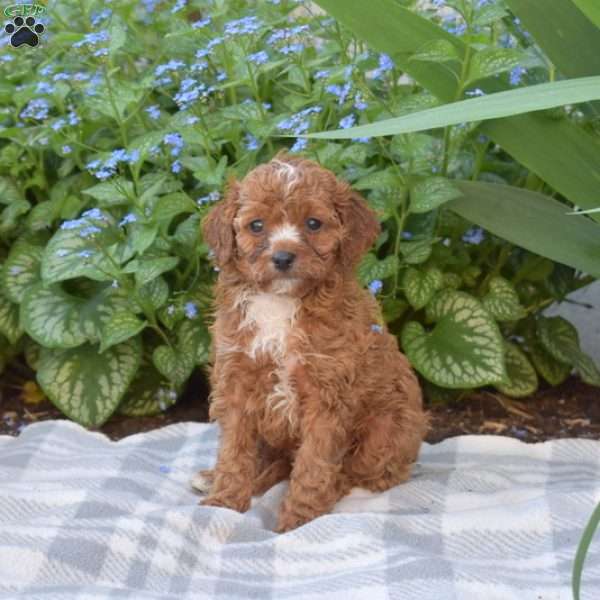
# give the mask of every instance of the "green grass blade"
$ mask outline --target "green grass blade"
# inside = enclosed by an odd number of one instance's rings
[[[572,0],[582,12],[600,29],[600,4],[595,0]]]
[[[570,216],[566,214],[567,206],[542,194],[506,185],[477,182],[455,181],[456,186],[464,193],[462,197],[448,202],[446,206],[458,214],[488,230],[494,234],[531,251],[594,276],[600,278],[600,226],[584,216]]]
[[[596,199],[600,182],[600,142],[567,119],[556,120],[535,113],[504,118],[500,121],[486,121],[480,129],[515,158],[575,204],[585,209],[597,207]],[[460,56],[464,56],[465,46],[463,41],[449,34],[438,26],[403,7],[394,0],[316,0],[318,4],[376,50],[390,54],[399,66],[422,85],[445,102],[453,102],[456,92],[456,79],[440,65],[409,60],[411,55],[428,43],[441,39],[451,41]],[[480,87],[488,93],[503,91],[502,85],[494,80],[485,80]]]
[[[387,119],[373,123],[350,128],[304,135],[304,137],[336,139],[349,139],[362,136],[381,136],[412,132],[469,122],[501,118],[564,105],[600,99],[600,76],[596,76],[541,84],[492,94],[487,96],[468,99],[421,111],[397,118]]]
[[[572,0],[507,0],[507,5],[521,21],[525,29],[530,32],[558,70],[566,77],[582,77],[600,74],[600,30],[595,27],[577,7]],[[598,7],[597,0],[587,1],[588,4],[594,3]]]
[[[583,567],[587,552],[592,540],[594,534],[600,522],[600,502],[596,507],[588,523],[585,528],[577,550],[573,565],[572,584],[573,595],[575,600],[579,600]]]

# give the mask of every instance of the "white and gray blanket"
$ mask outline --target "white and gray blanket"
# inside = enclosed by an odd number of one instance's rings
[[[188,485],[194,471],[214,465],[219,429],[209,424],[179,424],[114,442],[66,421],[52,421],[28,426],[17,439],[0,435],[0,598],[81,600],[107,598],[195,600],[227,598],[256,599],[480,600],[569,600],[572,562],[582,530],[600,496],[600,441],[570,439],[530,445],[506,437],[463,436],[424,446],[411,481],[380,495],[357,489],[337,505],[334,512],[284,536],[273,533],[277,509],[288,483],[281,483],[254,501],[248,514],[198,505],[198,497]],[[600,538],[591,545],[584,574],[582,599],[600,599]]]

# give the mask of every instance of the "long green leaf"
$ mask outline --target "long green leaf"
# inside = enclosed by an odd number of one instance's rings
[[[456,185],[463,192],[463,196],[449,202],[446,206],[467,219],[474,222],[498,236],[538,254],[580,270],[596,277],[600,277],[600,226],[583,216],[570,216],[566,214],[567,206],[542,194],[505,185],[476,182],[456,181]]]
[[[600,144],[594,137],[566,119],[556,120],[537,114],[527,114],[484,123],[480,129],[516,159],[581,208],[595,208],[600,181]],[[317,0],[318,4],[376,50],[392,55],[398,65],[417,81],[445,102],[452,102],[456,95],[456,78],[441,65],[410,60],[410,56],[427,44],[439,39],[451,41],[460,57],[466,52],[464,42],[392,0]],[[503,90],[501,83],[488,79],[479,86],[489,93]]]
[[[586,16],[600,29],[600,4],[595,0],[572,0]]]
[[[518,16],[526,30],[531,33],[536,41],[560,72],[567,77],[582,77],[600,74],[600,31],[585,17],[572,0],[507,0],[507,6]],[[597,0],[593,0],[597,8]]]
[[[573,596],[575,600],[579,600],[580,596],[581,580],[583,567],[587,552],[595,532],[600,522],[600,502],[596,507],[584,531],[577,550],[573,566],[572,583]]]
[[[349,139],[362,136],[379,136],[413,132],[459,124],[460,123],[486,120],[516,115],[559,106],[600,99],[600,76],[595,76],[536,85],[492,94],[487,96],[468,99],[413,113],[400,117],[383,120],[368,124],[345,129],[308,134],[303,137],[335,139]]]

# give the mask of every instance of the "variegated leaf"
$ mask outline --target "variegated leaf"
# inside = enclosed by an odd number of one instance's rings
[[[514,49],[492,48],[487,48],[476,53],[471,63],[468,76],[468,84],[501,73],[506,72],[523,63],[524,55],[521,51]]]
[[[100,352],[103,353],[109,348],[139,334],[146,326],[147,322],[140,319],[134,314],[127,310],[120,310],[113,313],[108,319],[103,328],[101,339]]]
[[[537,323],[537,331],[538,337],[544,348],[548,352],[557,360],[566,364],[573,365],[573,356],[580,352],[579,337],[576,329],[572,324],[562,317],[540,317]]]
[[[444,274],[443,279],[443,286],[454,289],[459,289],[462,284],[462,278],[456,273],[449,272]]]
[[[140,363],[142,348],[140,340],[136,337],[111,348],[103,354],[99,354],[97,346],[87,344],[71,349],[43,349],[41,354],[39,368],[37,375],[38,381],[44,392],[59,409],[72,419],[85,426],[98,426],[104,423],[116,409],[123,396],[134,378]]]
[[[419,310],[428,304],[435,294],[443,286],[443,277],[441,271],[435,268],[429,269],[423,272],[413,268],[408,268],[403,279],[404,290],[407,300],[415,310]]]
[[[65,292],[58,285],[46,287],[40,283],[29,288],[25,294],[20,309],[20,317],[27,334],[38,343],[48,348],[72,348],[87,342],[87,336],[81,326],[80,312],[84,301]]]
[[[524,317],[526,313],[520,303],[517,293],[511,283],[502,277],[496,276],[491,279],[489,285],[489,292],[483,299],[483,305],[494,318],[499,321],[515,321]]]
[[[581,377],[583,381],[591,385],[600,386],[600,372],[592,359],[580,349],[579,338],[576,328],[563,317],[543,317],[538,320],[537,329],[538,337],[545,349],[556,359],[566,364],[572,365]]]
[[[205,364],[209,357],[211,340],[208,330],[204,324],[197,321],[185,320],[179,325],[177,329],[179,344],[182,353],[189,354],[194,357],[195,363],[197,365]]]
[[[537,390],[538,384],[537,373],[526,356],[519,347],[512,343],[505,342],[505,361],[507,376],[505,381],[495,384],[495,387],[505,395],[513,397],[525,397],[531,395]]]
[[[135,273],[136,283],[141,286],[151,281],[163,273],[172,270],[179,263],[179,258],[171,256],[166,257],[141,259],[136,259],[132,261],[125,267],[124,272],[129,273]]]
[[[65,229],[61,228],[53,236],[47,245],[42,258],[41,272],[43,281],[47,284],[54,283],[79,277],[85,277],[99,281],[109,281],[119,276],[115,269],[115,264],[119,265],[131,258],[133,251],[130,245],[119,241],[119,232],[112,217],[106,215],[101,219],[81,219],[82,226]],[[85,235],[89,226],[99,229],[96,233]],[[104,254],[108,252],[109,258]]]
[[[99,183],[81,192],[91,196],[98,201],[98,206],[104,207],[127,204],[134,198],[134,192],[133,183],[122,177],[118,176],[107,181]]]
[[[11,302],[0,291],[0,333],[6,337],[10,344],[16,344],[23,332],[22,328],[19,321],[19,306]]]
[[[118,411],[121,414],[138,417],[143,416],[151,416],[159,414],[163,412],[175,403],[177,399],[177,394],[175,390],[164,383],[164,377],[160,375],[152,365],[143,365],[139,370],[136,377],[130,386],[124,398],[119,406]]]
[[[432,250],[432,240],[420,240],[418,241],[402,242],[400,245],[400,252],[402,255],[403,262],[409,264],[420,264],[426,261],[430,257]]]
[[[4,265],[1,278],[5,295],[11,302],[20,303],[27,288],[31,285],[40,280],[40,263],[44,248],[40,245],[35,245],[24,239],[19,239],[13,245]]]
[[[159,372],[177,387],[182,386],[192,373],[195,365],[195,357],[190,354],[179,352],[170,347],[165,345],[161,345],[154,350],[152,357],[154,365]]]
[[[398,261],[396,256],[392,255],[380,261],[373,253],[369,253],[362,259],[357,272],[359,281],[365,286],[374,280],[381,280],[391,276],[395,273],[398,267]]]
[[[143,285],[138,289],[137,293],[140,303],[152,310],[156,310],[163,306],[167,302],[169,295],[169,287],[164,278],[160,276]]]
[[[576,357],[574,367],[584,382],[594,386],[600,387],[600,372],[591,357],[581,351]]]
[[[100,290],[88,299],[80,298],[67,293],[59,285],[47,286],[40,283],[29,288],[24,297],[21,305],[20,318],[27,333],[41,345],[51,348],[70,348],[78,346],[87,341],[95,342],[100,339],[104,325],[115,311],[127,308],[127,299],[109,286]]]
[[[420,323],[413,321],[407,323],[402,331],[401,339],[404,350],[413,366],[427,379],[438,386],[452,388],[468,388],[501,382],[505,377],[503,340],[497,325],[478,301],[464,292],[446,290],[438,293],[428,305],[426,311],[428,320],[436,321],[433,331],[427,332]]]
[[[450,180],[442,177],[430,177],[420,181],[411,189],[410,198],[410,211],[413,213],[423,213],[428,212],[455,198],[462,196],[462,192],[455,187]]]
[[[572,370],[571,366],[557,360],[549,353],[545,349],[539,342],[529,344],[529,352],[531,360],[537,371],[548,383],[554,386],[561,384],[568,377]]]

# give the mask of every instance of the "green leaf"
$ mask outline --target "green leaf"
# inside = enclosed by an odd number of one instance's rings
[[[175,391],[162,384],[164,379],[152,365],[143,365],[138,371],[136,377],[130,386],[118,409],[119,413],[127,416],[134,417],[154,416],[163,412],[177,401],[177,395]]]
[[[200,214],[195,214],[191,215],[178,225],[173,236],[173,241],[174,241],[189,249],[191,249],[199,245],[200,233],[200,223],[201,219]]]
[[[541,317],[537,324],[537,331],[539,339],[543,346],[555,359],[567,364],[572,365],[579,374],[583,381],[591,385],[600,386],[600,373],[593,360],[580,349],[579,342],[579,337],[576,329],[572,324],[562,317]]]
[[[42,257],[41,272],[43,281],[48,284],[80,277],[85,277],[99,281],[108,281],[114,279],[118,274],[115,270],[113,262],[119,264],[130,258],[132,251],[123,243],[115,243],[118,239],[118,232],[113,218],[106,215],[104,219],[87,219],[83,226],[70,229],[60,229],[56,231],[48,243]],[[82,237],[79,232],[89,224],[101,230],[89,237]],[[103,252],[98,251],[98,245],[112,258],[112,262]]]
[[[437,107],[399,117],[377,121],[373,123],[349,128],[302,135],[302,137],[321,139],[349,139],[357,137],[375,137],[420,131],[464,123],[507,117],[560,106],[600,99],[600,76],[594,76],[534,85],[454,102]]]
[[[40,280],[40,266],[41,258],[44,249],[43,246],[33,244],[25,239],[19,238],[12,246],[3,268],[0,279],[4,293],[11,302],[20,303],[27,288]]]
[[[160,257],[162,258],[136,259],[127,264],[123,271],[127,273],[135,273],[136,283],[140,286],[151,281],[163,273],[172,270],[179,263],[179,258],[175,257]]]
[[[191,355],[176,351],[172,348],[165,345],[161,345],[155,349],[152,356],[153,364],[160,373],[177,387],[182,386],[187,380],[191,374],[195,365],[194,359]]]
[[[523,52],[514,49],[494,48],[487,48],[476,53],[471,62],[469,71],[467,84],[508,71],[523,63]]]
[[[572,370],[571,366],[557,360],[549,353],[548,353],[540,343],[534,342],[529,345],[529,352],[531,360],[537,371],[550,385],[555,386],[559,385],[566,380]]]
[[[167,282],[160,276],[141,286],[137,291],[140,302],[152,310],[156,310],[162,307],[167,302],[169,295],[169,287]]]
[[[0,177],[0,204],[9,205],[23,200],[23,194],[17,186],[10,178],[6,177]]]
[[[14,304],[7,299],[0,290],[0,333],[6,337],[10,344],[16,344],[23,332],[19,322],[19,312],[18,305]]]
[[[437,269],[433,268],[426,271],[422,272],[414,268],[408,268],[403,279],[404,290],[407,300],[415,310],[419,310],[428,304],[435,294],[443,286],[443,274]]]
[[[394,189],[398,189],[403,187],[401,179],[395,171],[391,168],[386,168],[388,169],[379,170],[364,176],[357,180],[353,185],[354,189],[359,190]]]
[[[567,207],[558,201],[538,193],[506,185],[462,181],[455,184],[463,192],[463,196],[450,202],[447,207],[466,219],[475,223],[497,235],[532,252],[600,278],[600,226],[585,217],[569,216],[565,214]]]
[[[132,338],[126,342],[113,347],[99,355],[97,347],[89,344],[70,349],[42,349],[37,379],[45,394],[60,410],[72,419],[85,426],[101,426],[115,410],[133,379],[140,363],[142,348],[139,338]]]
[[[105,207],[127,204],[130,202],[134,195],[133,183],[121,177],[116,177],[108,181],[99,183],[82,191],[82,193],[91,196],[98,201],[98,206]]]
[[[549,2],[537,0],[507,0],[507,5],[521,21],[524,27],[538,43],[558,71],[569,77],[580,77],[600,74],[600,32],[575,5],[591,4],[590,0],[553,0]],[[592,0],[598,12],[596,0]]]
[[[440,39],[438,40],[433,40],[425,44],[415,53],[410,58],[410,60],[422,61],[441,62],[447,62],[460,61],[460,57],[454,45],[446,40]]]
[[[398,257],[391,255],[380,261],[373,253],[369,253],[362,259],[357,271],[358,278],[362,285],[367,285],[374,280],[381,280],[391,276],[398,270]]]
[[[111,57],[113,57],[121,47],[125,44],[127,35],[126,29],[121,20],[118,17],[112,16],[109,31],[110,38],[108,50]]]
[[[20,320],[29,336],[43,346],[50,348],[70,348],[78,346],[88,341],[93,342],[99,341],[103,328],[114,312],[127,306],[127,299],[116,293],[109,287],[102,289],[88,299],[81,298],[65,292],[59,285],[46,286],[40,283],[29,288],[23,298],[20,309]]]
[[[113,313],[105,324],[101,338],[100,353],[105,352],[108,348],[125,341],[135,336],[143,330],[148,323],[139,319],[136,315],[129,311],[125,310],[121,310]]]
[[[505,342],[505,363],[507,374],[507,379],[500,383],[496,383],[495,387],[505,395],[516,398],[529,396],[537,390],[538,384],[538,380],[536,372],[526,356],[515,344]]]
[[[582,12],[595,24],[597,28],[600,28],[600,5],[594,0],[572,0]]]
[[[489,283],[489,291],[482,301],[484,307],[497,321],[515,321],[523,318],[526,314],[519,301],[519,297],[511,283],[502,277],[496,276],[491,279]]]
[[[597,174],[600,170],[600,145],[595,136],[586,132],[577,124],[566,119],[553,120],[539,114],[527,114],[483,123],[480,129],[516,159],[576,205],[585,208],[595,208],[598,186]],[[464,57],[466,46],[463,40],[450,34],[437,25],[405,7],[395,0],[373,0],[367,3],[360,0],[318,0],[318,4],[370,45],[371,49],[390,54],[400,68],[444,102],[453,102],[456,97],[459,78],[458,65],[411,61],[409,57],[426,43],[438,39],[447,40],[455,46],[460,56]],[[487,79],[480,85],[487,94],[503,90],[503,82]],[[558,35],[564,35],[560,21],[554,26],[542,25]],[[542,9],[555,3],[534,3]],[[585,74],[600,74],[600,66]],[[578,41],[586,42],[592,37],[578,36]],[[350,136],[370,135],[357,133],[355,128]],[[572,43],[572,38],[565,37],[564,44]],[[537,95],[539,90],[533,85],[532,92]],[[563,6],[571,0],[559,0]],[[599,60],[600,51],[593,50]],[[488,100],[484,97],[473,100]],[[523,88],[528,95],[529,88]]]
[[[577,550],[573,565],[572,585],[574,600],[580,600],[581,580],[584,562],[590,545],[600,522],[600,502],[593,512],[584,530],[580,541]]]
[[[464,292],[450,291],[442,291],[427,305],[427,316],[437,322],[432,331],[427,332],[419,322],[411,321],[406,324],[401,335],[403,349],[415,369],[431,382],[442,387],[453,388],[467,388],[499,383],[505,379],[504,354],[503,340],[496,324],[477,300]]]
[[[51,348],[70,348],[78,346],[87,341],[87,336],[82,329],[80,313],[84,301],[63,291],[59,286],[44,287],[41,283],[29,288],[23,298],[20,311],[20,319],[28,335],[44,347]]]
[[[152,217],[154,222],[164,225],[168,225],[173,218],[178,215],[184,213],[192,213],[196,211],[196,205],[187,194],[180,192],[166,195],[158,200],[154,207]]]
[[[574,367],[584,382],[597,387],[600,387],[600,371],[591,357],[581,351],[575,358]]]
[[[462,195],[461,191],[456,188],[450,180],[442,177],[430,177],[420,181],[411,189],[410,202],[410,211],[413,213],[423,213],[434,209],[449,201]]]
[[[420,240],[418,241],[411,241],[401,242],[400,247],[400,252],[402,255],[403,262],[409,264],[420,264],[426,261],[430,257],[432,250],[432,240]]]
[[[573,356],[580,352],[579,341],[579,337],[576,328],[568,321],[561,317],[541,317],[537,323],[537,331],[538,337],[544,348],[547,352],[557,360],[565,364],[573,365]]]

